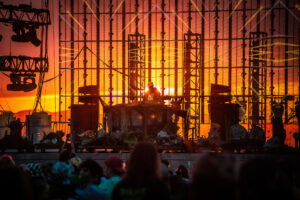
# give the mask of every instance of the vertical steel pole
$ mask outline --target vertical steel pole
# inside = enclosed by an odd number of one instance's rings
[[[135,11],[136,15],[135,20],[135,33],[137,34],[139,32],[138,29],[139,18],[138,17],[138,9],[139,5],[138,0],[135,0]]]
[[[270,89],[271,99],[272,97],[273,99],[274,81],[274,69],[273,71],[274,65],[274,61],[273,63],[274,57],[274,49],[273,45],[274,41],[274,31],[275,33],[274,24],[274,17],[275,19],[274,9],[272,9],[271,12],[271,40],[270,38],[271,44],[271,63],[269,64],[271,64],[270,68],[271,66],[270,75]],[[271,0],[271,7],[275,6],[274,5],[274,0]],[[271,100],[271,106],[272,104],[272,99]]]
[[[71,14],[73,17],[71,19],[70,38],[71,36],[71,105],[75,104],[74,103],[74,18],[73,20],[74,14],[74,0],[71,0]]]
[[[162,55],[161,60],[161,79],[162,83],[161,88],[162,96],[164,96],[164,89],[165,91],[164,82],[165,84],[164,78],[165,74],[164,73],[164,69],[165,61],[164,57],[165,47],[165,36],[164,38],[165,34],[165,26],[164,28],[165,24],[165,0],[162,0],[161,6],[162,10],[161,27],[162,28],[161,33],[162,42],[161,51]]]
[[[126,65],[126,46],[126,37],[125,33],[126,33],[125,29],[126,23],[126,5],[124,0],[122,7],[122,31],[123,29],[122,36],[122,102],[124,105],[125,101],[125,93],[126,95],[125,87],[125,83]]]
[[[151,11],[152,7],[152,0],[149,0],[148,3],[148,82],[152,81],[151,80],[151,70],[152,66],[151,62],[152,56],[152,46],[151,42],[152,38],[152,32],[151,28],[152,24],[152,15]]]
[[[61,81],[62,81],[61,76],[62,75],[61,68],[62,59],[61,56],[61,35],[62,37],[61,28],[61,21],[62,23],[61,16],[61,10],[62,4],[61,6],[61,1],[59,1],[59,14],[58,18],[59,22],[59,127],[60,129],[61,121],[62,114],[61,111],[61,105],[62,103],[61,98],[62,92],[61,94],[62,90]]]
[[[175,94],[175,99],[177,102],[178,92],[178,0],[175,0],[175,71],[174,82],[175,86],[174,90]]]
[[[205,75],[204,63],[205,57],[205,52],[204,54],[205,49],[204,45],[205,29],[205,9],[205,0],[202,0],[202,4],[201,13],[203,17],[202,16],[201,25],[201,60],[201,94],[201,123],[204,123],[204,97],[205,91],[204,93],[205,87],[204,88],[205,81],[204,79]]]
[[[243,9],[242,20],[243,22],[242,27],[243,25],[242,33],[243,37],[242,40],[242,71],[242,95],[243,103],[245,106],[246,102],[246,25],[245,27],[246,21],[246,17],[247,19],[246,13],[246,9],[247,1],[245,0],[243,2]]]
[[[287,43],[289,42],[288,36],[289,34],[289,28],[288,23],[289,25],[288,17],[289,13],[288,9],[285,9],[285,60],[284,77],[284,87],[285,95],[288,95],[288,47]],[[285,115],[285,123],[289,122],[288,121],[288,103],[285,99],[284,103],[285,105],[284,117]],[[286,0],[285,2],[287,7],[289,7],[289,0]]]
[[[300,61],[298,58],[298,104],[300,104]],[[298,51],[300,48],[300,27],[298,30]],[[300,119],[298,118],[297,117],[298,121],[298,132],[300,132]],[[295,109],[296,111],[297,107],[295,107]]]
[[[96,70],[97,76],[96,75],[97,92],[98,96],[100,93],[100,0],[98,0],[97,3],[97,9],[96,14],[97,18],[96,35],[97,44],[96,45]]]
[[[229,38],[228,43],[228,63],[229,67],[228,72],[228,80],[230,91],[232,87],[231,88],[232,80],[232,14],[231,16],[232,12],[232,1],[230,0],[229,5],[229,13],[230,17],[229,15],[228,34]]]
[[[112,81],[113,75],[112,71],[113,65],[113,60],[112,56],[113,44],[112,40],[113,38],[112,23],[113,21],[112,17],[113,13],[113,7],[112,0],[110,0],[109,11],[110,20],[109,23],[109,94],[110,98],[109,105],[112,105],[113,103],[112,97],[113,97],[112,91],[113,91]]]
[[[219,31],[218,28],[219,12],[219,0],[215,0],[215,32],[214,30],[215,34],[215,57],[214,61],[215,69],[215,84],[218,84],[218,59],[219,61],[218,56],[218,35]]]
[[[86,18],[87,14],[86,11],[87,11],[86,9],[87,7],[85,3],[83,3],[84,13],[84,34],[83,32],[84,40],[84,50],[83,48],[84,54],[84,58],[83,62],[84,66],[84,86],[88,85],[87,84],[86,77],[87,79],[87,31],[86,33],[87,29],[87,16]]]

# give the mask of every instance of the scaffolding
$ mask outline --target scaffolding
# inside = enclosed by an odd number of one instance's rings
[[[143,99],[143,93],[145,90],[145,70],[146,72],[145,63],[145,35],[142,35],[138,33],[134,34],[129,34],[128,37],[129,37],[128,44],[128,78],[129,82],[128,84],[129,98],[129,102],[136,101],[142,101]]]
[[[244,1],[240,0],[150,0],[146,1],[138,0],[108,0],[59,0],[59,123],[68,124],[70,119],[69,106],[78,100],[78,88],[85,85],[97,85],[101,99],[109,105],[129,103],[144,91],[147,82],[151,81],[160,88],[163,95],[171,100],[165,102],[181,102],[181,108],[190,109],[189,137],[195,137],[207,134],[210,121],[208,111],[208,104],[210,85],[216,83],[230,86],[233,100],[242,106],[244,115],[242,122],[245,126],[254,124],[260,126],[265,130],[270,130],[271,117],[271,102],[275,99],[279,100],[287,95],[294,97],[293,101],[285,102],[286,111],[284,117],[285,122],[294,124],[297,120],[287,121],[289,115],[294,107],[299,94],[299,32],[300,20],[296,0],[283,1],[265,0]],[[260,46],[257,53],[253,51],[256,46]],[[258,98],[254,89],[262,96]]]
[[[201,98],[199,94],[201,94],[201,90],[200,86],[201,82],[201,35],[199,34],[194,34],[190,32],[184,35],[184,79],[183,83],[184,109],[188,111],[189,115],[189,121],[187,129],[192,129],[192,135],[187,137],[193,138],[197,135],[195,134],[200,132],[200,107],[201,103],[200,100]]]
[[[266,45],[267,47],[267,33],[255,32],[250,32],[249,51],[249,89],[248,87],[249,95],[249,100],[248,104],[249,108],[248,109],[249,113],[248,115],[250,120],[248,124],[252,127],[257,126],[265,130],[266,126],[266,91],[267,73],[266,75],[267,69],[266,60],[267,50]]]

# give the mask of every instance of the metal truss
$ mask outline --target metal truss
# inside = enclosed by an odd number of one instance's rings
[[[48,59],[46,58],[35,57],[21,56],[0,56],[0,71],[7,71],[15,73],[25,73],[44,72],[48,72],[49,65],[48,64]]]
[[[134,34],[130,34],[128,35],[129,39],[128,50],[128,71],[129,75],[128,82],[129,99],[130,101],[135,100],[142,100],[142,93],[145,89],[145,39],[145,35],[139,34],[140,33],[136,33]]]
[[[10,23],[21,22],[26,25],[33,25],[37,26],[46,25],[50,25],[51,23],[50,18],[50,14],[49,10],[45,9],[40,9],[32,8],[31,5],[22,5],[18,6],[8,5],[4,5],[0,3],[0,22],[3,23]]]
[[[196,33],[192,33],[188,32],[190,33],[184,34],[184,84],[183,82],[184,107],[189,113],[189,126],[191,126],[187,128],[192,130],[192,138],[196,137],[200,132],[200,110],[201,103],[199,94],[201,94],[200,88],[201,82],[201,66],[200,68],[201,62],[201,34]],[[188,137],[190,138],[190,136],[185,136]]]
[[[249,121],[252,126],[258,126],[264,130],[266,130],[266,94],[267,72],[267,59],[266,54],[267,50],[266,46],[267,42],[267,33],[263,32],[250,32],[249,51],[249,64],[250,68],[249,71],[249,110],[248,108],[249,116]]]

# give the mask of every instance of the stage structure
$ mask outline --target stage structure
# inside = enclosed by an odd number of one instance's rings
[[[268,126],[271,122],[271,104],[289,96],[284,102],[285,107],[284,120],[287,126],[296,126],[297,118],[291,118],[294,114],[295,103],[299,97],[299,72],[300,18],[299,3],[295,0],[211,0],[113,0],[59,0],[59,7],[59,108],[60,116],[58,121],[62,124],[68,124],[70,116],[68,109],[78,102],[78,88],[83,86],[96,85],[100,98],[108,105],[123,104],[142,99],[143,94],[148,82],[152,81],[160,89],[166,104],[177,101],[189,114],[189,123],[188,127],[190,139],[207,133],[210,122],[208,108],[211,84],[229,85],[233,102],[241,105],[242,115],[242,124],[249,129],[253,126],[259,126],[267,132],[272,129]],[[103,114],[100,107],[100,119]],[[297,131],[294,127],[290,131]]]
[[[33,57],[22,55],[8,55],[0,56],[0,72],[8,72],[11,83],[7,85],[7,90],[14,91],[22,91],[26,92],[31,91],[38,87],[37,96],[35,102],[34,109],[35,111],[39,103],[45,72],[48,72],[48,68],[47,37],[48,31],[47,27],[51,24],[50,17],[50,13],[48,9],[38,9],[34,8],[30,5],[22,4],[20,6],[6,5],[0,2],[0,23],[11,25],[14,35],[11,36],[11,41],[22,43],[30,43],[36,47],[40,47],[40,49],[38,57]],[[39,74],[39,81],[37,86],[35,79],[37,74]],[[2,39],[2,35],[0,35],[0,42]]]

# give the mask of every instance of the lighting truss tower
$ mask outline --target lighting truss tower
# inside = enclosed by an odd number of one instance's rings
[[[41,84],[44,73],[48,71],[47,40],[47,26],[51,24],[50,17],[50,13],[48,9],[38,9],[34,8],[30,5],[26,5],[24,4],[19,6],[7,5],[0,2],[0,23],[8,24],[12,25],[14,33],[17,34],[12,36],[12,40],[16,42],[30,42],[36,46],[40,46],[40,57],[20,56],[14,56],[8,55],[4,56],[0,56],[0,71],[10,72],[9,78],[12,83],[7,85],[7,90],[18,91],[31,91],[37,87],[35,82],[36,74],[41,74],[37,93],[41,93]],[[38,27],[42,27],[41,42],[37,37],[36,29],[40,28]],[[34,107],[36,108],[40,96],[38,96]],[[29,79],[32,82],[28,82]]]
[[[190,33],[184,34],[184,73],[183,80],[184,109],[189,112],[189,124],[186,128],[192,130],[192,138],[196,137],[200,132],[200,94],[202,94],[200,90],[201,82],[201,67],[200,69],[201,61],[201,34],[188,32]],[[185,136],[187,138],[191,136]]]
[[[267,33],[263,32],[250,32],[249,51],[249,90],[248,88],[249,94],[249,104],[248,111],[249,121],[250,125],[254,126],[258,126],[264,130],[266,130],[266,93],[267,71],[267,53],[266,55],[267,49],[266,45],[267,43]]]
[[[145,35],[137,33],[133,34],[129,34],[128,36],[129,40],[128,45],[128,83],[129,101],[139,100],[140,102],[142,99],[142,93],[145,89],[145,69],[146,71],[145,64]]]

